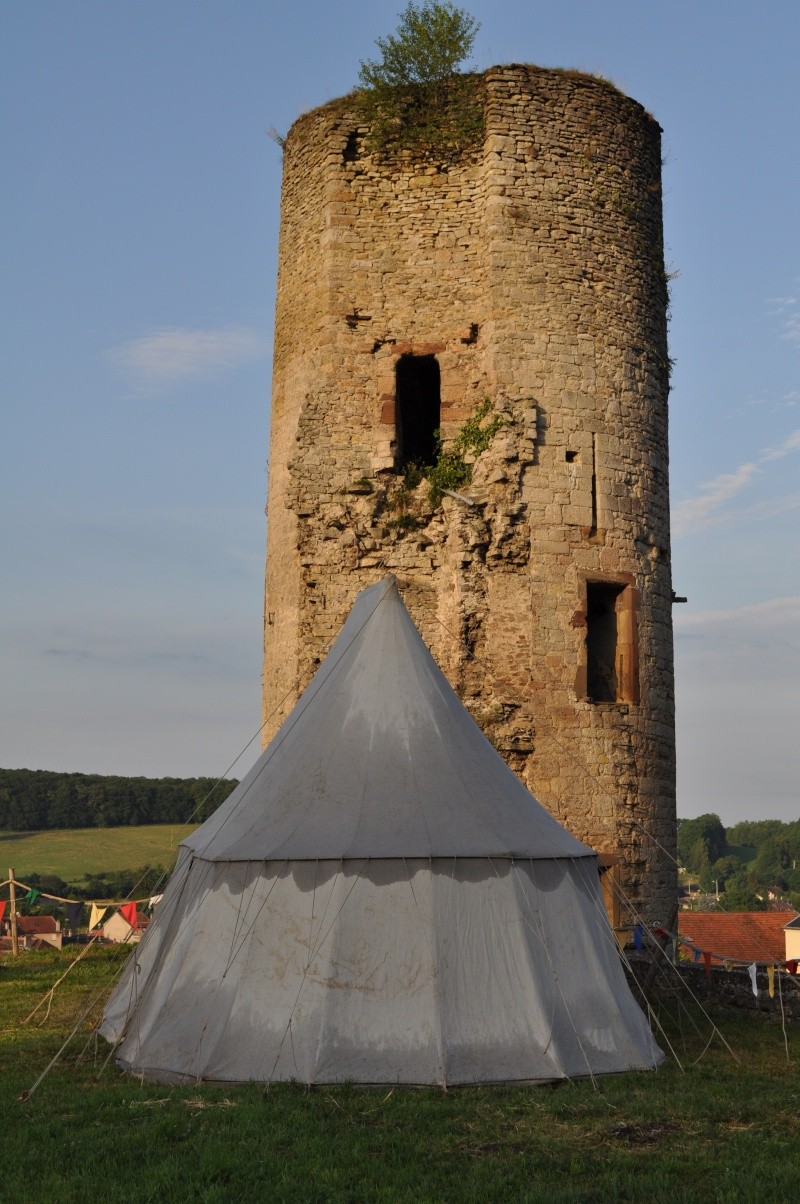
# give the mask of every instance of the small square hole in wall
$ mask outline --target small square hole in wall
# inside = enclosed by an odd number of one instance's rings
[[[565,459],[567,463],[579,463],[580,461],[579,453],[577,451],[567,450],[565,453]]]

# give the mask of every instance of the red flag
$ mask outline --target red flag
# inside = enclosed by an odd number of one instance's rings
[[[711,966],[712,954],[704,951],[702,955],[707,979],[711,980]]]
[[[136,929],[138,925],[137,905],[135,901],[123,905],[118,908],[119,912],[132,928]]]
[[[0,901],[0,920],[1,922],[7,905],[7,901]]]

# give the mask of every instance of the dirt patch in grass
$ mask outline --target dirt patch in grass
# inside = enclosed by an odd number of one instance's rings
[[[609,1130],[609,1135],[617,1141],[633,1146],[654,1145],[679,1130],[679,1125],[671,1122],[652,1122],[650,1123],[622,1123],[612,1126]]]
[[[496,1141],[479,1144],[462,1143],[455,1147],[456,1152],[472,1157],[492,1157],[497,1156],[520,1155],[527,1153],[530,1149],[529,1143],[521,1142],[508,1142]]]

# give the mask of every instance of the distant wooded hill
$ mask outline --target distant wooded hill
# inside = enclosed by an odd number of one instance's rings
[[[779,894],[800,908],[800,820],[788,822],[772,819],[742,821],[725,830],[718,815],[710,812],[695,819],[678,820],[678,854],[681,865],[697,877],[703,891],[723,891],[729,910],[751,910],[766,906],[770,893]]]
[[[28,831],[53,829],[184,823],[192,819],[198,823],[208,817],[232,791],[238,783],[231,780],[219,782],[212,778],[202,777],[189,779],[129,777],[0,768],[0,830]]]

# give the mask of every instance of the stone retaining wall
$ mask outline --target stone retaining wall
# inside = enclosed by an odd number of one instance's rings
[[[687,1005],[693,995],[701,1004],[738,1008],[769,1019],[779,1020],[783,1017],[794,1024],[800,1023],[800,976],[775,972],[774,996],[770,997],[767,970],[760,966],[757,972],[758,996],[754,995],[748,969],[737,966],[728,971],[722,967],[710,966],[710,977],[701,964],[679,961],[672,970],[660,970],[647,993],[651,1001],[660,1000],[664,1002],[680,997]],[[646,981],[650,965],[649,959],[630,959],[633,977],[641,984]]]

